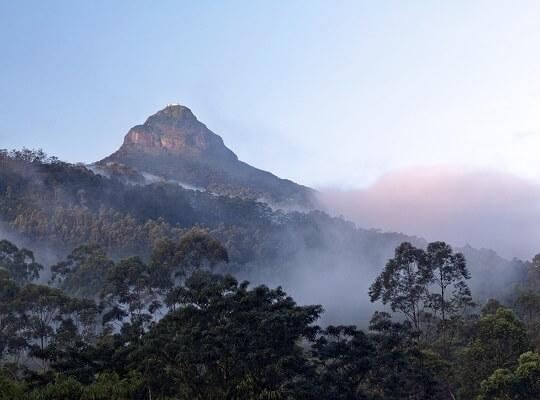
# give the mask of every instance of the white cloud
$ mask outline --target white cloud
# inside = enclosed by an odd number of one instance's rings
[[[491,248],[508,258],[516,256],[527,260],[540,251],[540,185],[512,175],[491,170],[477,170],[448,166],[438,166],[400,170],[384,176],[369,188],[353,190],[321,190],[321,200],[332,214],[341,214],[354,221],[361,227],[396,231],[423,237],[429,240],[443,240],[459,246],[469,244],[475,247]]]

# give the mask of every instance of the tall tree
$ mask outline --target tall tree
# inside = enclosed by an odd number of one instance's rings
[[[51,267],[51,283],[56,283],[65,291],[74,296],[94,299],[98,297],[108,272],[114,265],[113,261],[107,257],[105,253],[98,244],[94,242],[90,242],[76,246],[65,260],[59,262]]]
[[[429,243],[426,250],[417,248],[408,242],[404,242],[396,248],[394,258],[390,259],[381,273],[370,287],[369,294],[372,302],[379,300],[384,304],[389,303],[392,311],[400,311],[412,324],[414,329],[419,333],[427,317],[438,325],[444,355],[448,355],[448,333],[451,322],[455,322],[465,308],[472,305],[471,293],[466,283],[470,277],[464,256],[460,253],[454,253],[449,245],[443,242],[435,242]]]
[[[527,352],[520,355],[517,368],[513,371],[506,369],[498,369],[487,379],[482,382],[480,393],[477,400],[504,400],[508,399],[531,400],[538,399],[540,392],[540,354],[531,352]]]
[[[12,278],[21,285],[39,278],[39,271],[43,269],[43,266],[35,261],[33,252],[25,248],[19,248],[15,245],[7,240],[0,240],[0,267],[7,269],[10,273]]]
[[[426,261],[431,273],[432,291],[429,295],[428,304],[436,316],[440,315],[440,322],[438,324],[443,357],[448,357],[449,349],[448,336],[451,324],[462,311],[468,307],[473,305],[471,294],[466,282],[470,277],[463,254],[459,253],[454,253],[451,247],[443,242],[433,242],[428,244],[426,252]]]
[[[516,367],[519,355],[530,349],[530,345],[525,326],[511,311],[503,307],[499,307],[494,311],[487,314],[478,321],[469,345],[463,351],[461,373],[461,386],[460,393],[463,398],[473,398],[479,394],[480,382],[486,379],[497,369],[512,369]]]
[[[540,293],[526,292],[517,297],[514,302],[514,308],[524,321],[526,323],[529,334],[536,351],[540,351]]]
[[[69,296],[63,291],[43,285],[34,284],[30,283],[21,288],[17,302],[17,307],[20,314],[23,325],[23,329],[28,340],[28,346],[30,349],[30,355],[41,360],[40,368],[45,369],[48,367],[48,347],[53,340],[58,328],[61,326],[70,300]]]
[[[449,391],[440,379],[447,374],[448,366],[437,354],[427,351],[422,351],[414,344],[417,340],[417,334],[410,321],[398,322],[393,322],[390,315],[385,312],[375,312],[370,322],[371,342],[376,350],[373,352],[372,369],[369,374],[368,386],[374,394],[373,398],[390,399],[445,399],[444,393]]]
[[[174,257],[173,262],[177,269],[175,272],[177,276],[181,276],[185,277],[194,271],[204,268],[208,268],[212,272],[219,263],[228,263],[229,259],[227,251],[220,241],[209,236],[206,232],[199,230],[193,230],[181,238],[174,251]]]
[[[291,395],[295,379],[308,364],[298,343],[304,338],[312,338],[318,328],[311,326],[323,309],[319,306],[299,306],[279,288],[273,290],[263,286],[248,289],[248,282],[239,283],[232,277],[217,277],[203,270],[192,275],[186,282],[186,286],[177,290],[178,308],[171,312],[155,325],[145,337],[145,354],[153,354],[153,358],[146,356],[139,367],[158,373],[168,371],[172,374],[173,386],[181,398],[202,399],[253,399],[286,398]],[[144,368],[150,363],[152,368]]]
[[[163,237],[156,242],[152,251],[148,265],[151,285],[165,294],[174,286],[174,281],[173,272],[175,268],[174,260],[175,258],[175,244],[169,237]]]
[[[15,281],[11,279],[9,271],[0,267],[0,364],[8,354],[12,354],[24,347],[25,342],[19,335],[21,327],[21,323],[16,311],[16,301],[19,295],[20,288]]]
[[[318,399],[334,399],[353,400],[366,398],[368,376],[373,367],[375,355],[375,349],[368,336],[354,326],[328,326],[321,334],[312,347],[314,356],[317,361],[319,374],[318,381],[320,387],[325,388],[318,395]]]
[[[102,300],[102,304],[107,310],[103,317],[103,321],[107,323],[114,320],[121,322],[128,316],[135,334],[139,337],[143,334],[146,327],[151,320],[151,314],[149,311],[149,307],[155,296],[150,283],[148,268],[138,256],[133,256],[120,261],[112,268],[107,273],[105,284],[100,295]]]
[[[388,261],[383,271],[376,279],[369,289],[369,295],[372,302],[379,300],[384,304],[389,303],[392,311],[400,311],[410,321],[417,332],[420,332],[421,315],[426,305],[426,300],[428,293],[428,286],[432,278],[432,273],[426,261],[426,255],[424,251],[415,247],[410,242],[404,242],[396,248],[394,257]]]

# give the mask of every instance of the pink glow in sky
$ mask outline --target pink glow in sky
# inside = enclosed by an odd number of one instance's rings
[[[505,257],[517,257],[528,259],[540,251],[540,185],[508,174],[487,170],[475,170],[449,166],[439,166],[407,169],[385,175],[369,188],[354,190],[325,190],[321,192],[321,200],[333,214],[346,216],[365,228],[377,228],[420,236],[430,240],[443,240],[459,246],[467,244],[477,247],[493,248]]]

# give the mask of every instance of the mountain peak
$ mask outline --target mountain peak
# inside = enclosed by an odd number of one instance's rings
[[[175,125],[180,122],[193,122],[198,121],[197,119],[190,109],[186,107],[176,103],[170,103],[164,108],[148,118],[145,123],[151,125],[156,123],[163,124],[171,124],[171,123]]]
[[[178,104],[168,104],[166,107],[149,117],[144,124],[134,126],[126,135],[121,148],[101,161],[119,163],[143,172],[147,172],[198,187],[202,187],[215,193],[258,199],[262,198],[278,203],[300,204],[311,207],[313,190],[287,180],[281,179],[270,173],[250,166],[238,160],[237,156],[225,145],[221,137],[211,131],[195,117],[189,108]]]

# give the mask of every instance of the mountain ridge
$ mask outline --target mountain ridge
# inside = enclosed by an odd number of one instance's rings
[[[315,190],[276,176],[271,173],[251,166],[239,160],[235,153],[225,146],[223,139],[198,120],[189,108],[176,104],[169,104],[163,109],[148,117],[144,123],[131,128],[125,136],[124,141],[119,149],[97,163],[118,163],[171,180],[180,181],[215,193],[265,201],[280,205],[297,205],[311,209],[315,208]]]
[[[318,210],[306,212],[276,210],[263,203],[237,196],[216,196],[208,192],[184,189],[179,184],[159,181],[149,184],[132,184],[123,180],[97,174],[82,164],[68,164],[37,151],[0,151],[0,237],[17,237],[29,244],[40,244],[43,248],[36,254],[46,254],[49,261],[57,254],[63,257],[73,248],[82,243],[95,242],[117,260],[132,254],[147,258],[155,244],[164,237],[177,241],[192,229],[202,229],[222,242],[229,253],[230,263],[227,272],[251,281],[287,287],[306,303],[311,302],[325,290],[327,297],[321,299],[333,313],[343,313],[343,304],[348,304],[348,315],[355,316],[359,308],[367,311],[372,306],[362,294],[367,293],[369,284],[393,255],[395,247],[405,241],[424,248],[427,243],[425,239],[394,232],[385,232],[357,227],[353,223]],[[457,251],[464,251],[472,277],[471,288],[481,302],[507,287],[512,282],[522,281],[525,264],[518,260],[510,261],[500,257],[494,251],[453,247]],[[338,309],[332,309],[337,295],[333,287],[340,287],[339,295],[343,298]]]

